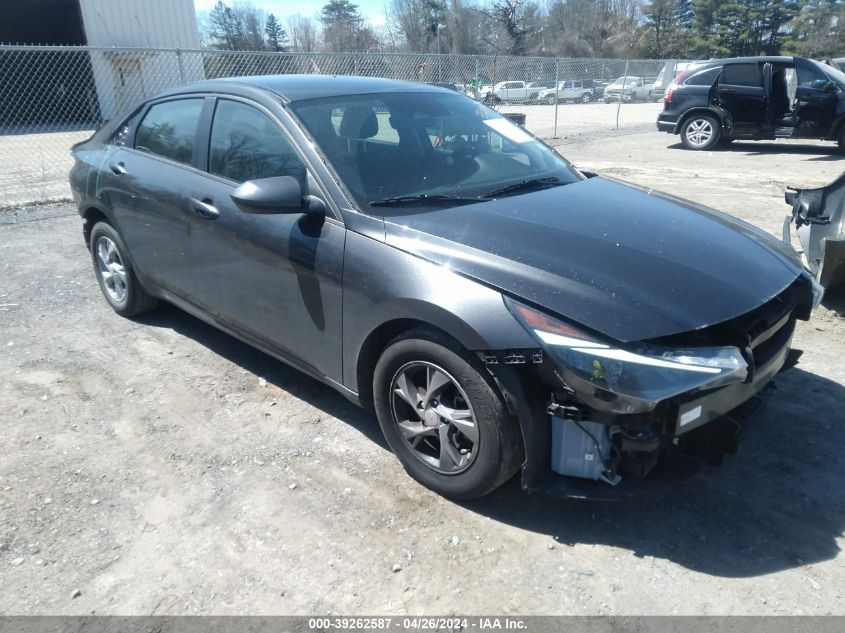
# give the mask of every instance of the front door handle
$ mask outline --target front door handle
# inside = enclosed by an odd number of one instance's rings
[[[195,198],[191,198],[191,203],[196,214],[202,218],[211,220],[218,218],[220,214],[218,209],[212,204],[210,199],[199,200]]]
[[[109,164],[110,170],[116,175],[126,175],[127,171],[123,162],[114,162]]]

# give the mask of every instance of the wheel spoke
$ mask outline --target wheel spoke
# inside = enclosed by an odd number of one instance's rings
[[[471,411],[467,409],[454,409],[447,407],[440,403],[434,410],[439,415],[449,423],[454,426],[473,443],[478,442],[478,430],[473,420]]]
[[[439,429],[439,439],[440,443],[439,460],[439,469],[446,471],[451,471],[456,469],[462,465],[463,459],[459,452],[452,444],[448,436],[448,425],[441,425]]]
[[[427,427],[424,423],[410,420],[406,420],[398,423],[399,428],[402,435],[406,440],[414,440],[421,437],[428,436],[436,436],[436,429],[432,427]]]
[[[420,398],[416,387],[409,377],[408,372],[404,372],[398,376],[395,382],[396,387],[393,392],[404,400],[414,411],[416,415],[420,415],[418,407]]]
[[[97,251],[98,257],[102,263],[102,265],[108,267],[108,246],[105,242],[101,240],[98,244]]]
[[[443,372],[435,368],[428,367],[427,372],[428,380],[426,390],[422,400],[422,407],[427,408],[432,400],[444,390],[448,386],[452,383],[450,378]]]
[[[121,264],[113,263],[111,267],[111,271],[120,282],[124,287],[126,283],[126,273],[124,268]]]

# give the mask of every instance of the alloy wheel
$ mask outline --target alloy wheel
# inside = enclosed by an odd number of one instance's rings
[[[127,292],[127,275],[119,252],[114,242],[106,236],[102,236],[97,240],[96,247],[98,269],[108,294],[115,302],[124,302]]]
[[[424,361],[415,361],[403,365],[396,373],[391,382],[391,412],[401,436],[410,447],[413,455],[433,470],[442,474],[455,475],[466,471],[472,464],[478,451],[479,431],[477,420],[469,400],[459,383],[444,369],[432,363]]]
[[[695,147],[705,147],[714,135],[714,130],[712,122],[709,119],[701,118],[692,120],[687,126],[685,133],[688,142]]]

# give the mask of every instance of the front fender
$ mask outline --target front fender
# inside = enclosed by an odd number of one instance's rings
[[[508,310],[499,291],[453,271],[377,240],[350,231],[347,238],[343,278],[343,383],[348,388],[359,393],[357,370],[359,357],[369,337],[386,324],[403,321],[420,322],[434,327],[455,338],[466,350],[524,349],[536,347],[536,343]]]

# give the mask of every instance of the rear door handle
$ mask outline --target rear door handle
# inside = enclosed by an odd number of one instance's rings
[[[123,162],[114,162],[109,164],[110,170],[116,175],[126,175],[127,171]]]
[[[195,198],[191,198],[191,203],[196,214],[202,218],[211,220],[218,218],[220,214],[218,209],[212,204],[210,199],[200,200]]]

